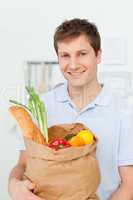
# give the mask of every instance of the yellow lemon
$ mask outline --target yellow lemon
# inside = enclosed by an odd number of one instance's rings
[[[87,130],[84,130],[80,131],[77,135],[77,137],[79,137],[83,139],[85,144],[90,144],[94,141],[94,137],[93,133],[89,130],[85,129]]]

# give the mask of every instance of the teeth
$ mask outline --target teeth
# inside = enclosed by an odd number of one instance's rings
[[[69,74],[74,75],[79,75],[83,73],[85,71],[81,72],[68,72]]]

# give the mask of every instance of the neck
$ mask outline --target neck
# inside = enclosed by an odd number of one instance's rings
[[[85,107],[91,102],[95,99],[101,90],[102,89],[101,85],[97,82],[87,85],[79,87],[72,86],[68,85],[68,91],[71,98],[73,102],[76,106],[78,111],[82,110]]]

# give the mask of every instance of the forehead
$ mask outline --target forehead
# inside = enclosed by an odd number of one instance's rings
[[[58,42],[57,44],[58,50],[58,52],[67,51],[78,50],[87,49],[91,49],[92,47],[90,43],[89,38],[85,35],[81,35],[75,38],[67,38],[63,40]]]

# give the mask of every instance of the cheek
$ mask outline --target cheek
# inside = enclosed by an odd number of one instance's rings
[[[64,74],[66,67],[61,63],[59,63],[59,67],[62,74]]]
[[[97,64],[93,62],[92,62],[87,65],[86,66],[87,69],[86,74],[96,74],[97,72]]]
[[[66,67],[67,69],[68,62],[65,60],[59,60],[59,64],[61,71],[65,71]]]

